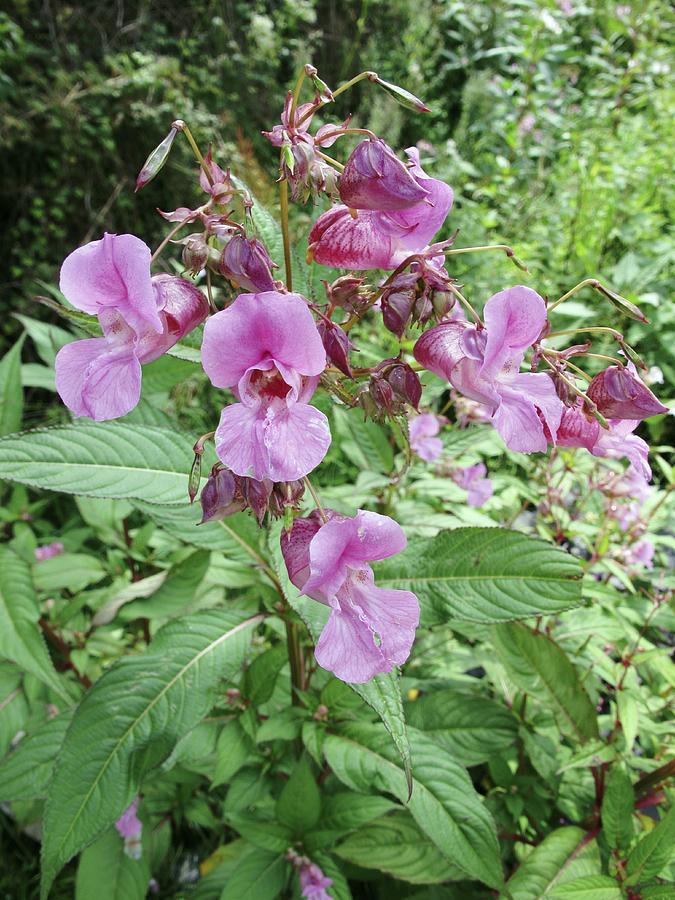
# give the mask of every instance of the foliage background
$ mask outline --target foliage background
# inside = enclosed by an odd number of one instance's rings
[[[179,141],[162,176],[139,196],[133,195],[134,174],[175,117],[185,118],[203,145],[209,140],[263,201],[275,205],[274,153],[259,132],[277,121],[285,88],[309,59],[332,86],[367,67],[421,95],[434,111],[428,116],[410,116],[367,85],[359,87],[340,106],[397,147],[419,143],[428,171],[452,184],[457,199],[446,229],[461,225],[459,245],[509,242],[531,270],[530,285],[554,297],[587,276],[595,275],[647,310],[652,329],[612,320],[664,378],[659,395],[672,400],[675,381],[675,314],[671,302],[673,274],[671,163],[675,146],[669,27],[674,21],[669,3],[658,0],[624,3],[573,0],[466,3],[453,0],[304,0],[269,2],[30,2],[8,0],[0,14],[0,188],[1,310],[60,324],[30,298],[56,284],[60,262],[72,248],[106,230],[137,233],[154,246],[167,228],[155,211],[189,203],[194,163]],[[141,572],[182,563],[187,553],[150,528],[135,527],[130,548],[117,531],[131,510],[111,510],[109,521],[85,499],[37,496],[30,507],[41,540],[56,528],[70,534],[69,550],[88,550],[70,611],[76,628],[83,624],[77,602],[96,606],[91,587],[106,574],[120,575],[128,554]],[[31,326],[23,349],[24,427],[69,421],[45,379],[55,333]],[[146,379],[149,398],[171,394],[171,413],[188,432],[217,412],[204,407],[204,390],[191,381],[172,388],[180,377],[167,366]],[[501,286],[524,279],[506,261],[491,255],[459,258],[455,272],[479,304]],[[180,807],[185,826],[176,837],[175,860],[195,859],[209,849],[209,810],[186,791]],[[12,869],[2,887],[13,898],[18,881],[31,898],[36,868],[34,845],[2,818]],[[471,644],[480,634],[470,629],[448,643],[446,663],[418,661],[417,675],[434,680],[487,662]],[[347,424],[341,438],[348,460],[330,456],[326,478],[338,496],[364,467],[363,433],[351,443]],[[516,517],[530,469],[509,459],[501,464],[499,522]],[[118,632],[102,629],[81,659],[96,678],[102,665],[126,651]],[[672,416],[641,427],[641,433],[666,450],[656,474],[663,488],[673,477],[665,458],[675,438]],[[592,294],[561,307],[566,326],[596,316]],[[26,493],[13,493],[3,514],[8,534],[22,535],[17,522],[27,504]],[[550,797],[530,785],[517,785],[535,816],[551,815]],[[376,443],[368,457],[373,483],[386,480],[389,446]],[[14,343],[26,324],[7,314],[0,322],[3,351]],[[567,648],[582,668],[590,665],[568,619]],[[304,231],[313,213],[311,207],[294,211],[294,234]],[[416,519],[420,497],[411,497],[399,506],[402,518]],[[489,776],[507,796],[514,787],[497,765]],[[58,570],[41,594],[72,588]],[[664,699],[660,669],[645,689]],[[60,883],[63,897],[72,896],[72,868]],[[226,572],[246,586],[244,562]],[[104,569],[92,570],[103,547],[107,547]],[[636,627],[645,610],[638,607],[627,616]],[[645,703],[656,719],[663,708],[649,698]],[[568,782],[567,811],[578,802]],[[486,456],[498,457],[500,450],[487,441]],[[610,627],[598,612],[596,628]]]

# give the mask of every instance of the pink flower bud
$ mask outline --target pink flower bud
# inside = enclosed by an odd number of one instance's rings
[[[381,305],[383,317],[383,322],[386,328],[400,339],[403,335],[411,319],[416,296],[414,287],[404,290],[386,291],[381,298]]]
[[[630,362],[628,366],[610,366],[594,377],[587,391],[589,397],[597,406],[599,411],[607,418],[632,420],[641,420],[660,413],[668,413],[668,408],[661,403],[652,392],[638,377],[634,366]]]
[[[346,332],[337,325],[327,320],[323,320],[316,325],[321,337],[328,361],[334,365],[348,377],[352,378],[352,372],[349,361],[349,353],[353,346]]]
[[[194,233],[185,237],[181,242],[183,246],[182,259],[186,269],[191,275],[196,275],[204,269],[209,257],[209,248],[205,240],[203,233]]]
[[[155,360],[206,319],[209,310],[207,298],[192,282],[182,278],[165,274],[152,277],[152,286],[157,299],[159,314],[163,327],[162,333],[147,331],[139,336],[136,352],[139,362],[144,364]]]
[[[330,303],[351,312],[361,308],[368,301],[368,291],[363,287],[365,279],[350,275],[340,277],[330,284],[326,281],[322,280]]]
[[[387,212],[409,208],[424,199],[429,193],[406,165],[396,157],[393,151],[384,141],[368,139],[360,143],[351,154],[340,179],[340,196],[344,204],[355,209],[369,209]]]
[[[35,550],[35,558],[38,562],[61,555],[64,551],[64,543],[56,541],[49,544],[38,547]]]
[[[277,267],[270,257],[264,245],[256,238],[248,238],[241,234],[235,234],[229,240],[222,253],[220,263],[221,272],[237,287],[256,292],[263,292],[275,290],[275,284],[272,275],[272,269]]]
[[[214,467],[201,494],[200,502],[202,507],[202,518],[200,525],[213,520],[220,520],[228,516],[244,510],[246,506],[246,502],[242,494],[239,478],[225,468]]]
[[[161,143],[150,153],[137,177],[135,191],[136,192],[150,182],[158,173],[164,165],[167,159],[174,140],[178,133],[178,129],[172,125],[171,130]]]
[[[243,495],[248,506],[254,514],[257,520],[260,526],[268,509],[271,494],[273,489],[273,482],[267,479],[260,481],[247,477],[242,477],[241,482]]]

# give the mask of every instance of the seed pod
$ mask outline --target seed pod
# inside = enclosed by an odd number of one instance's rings
[[[140,190],[154,178],[165,164],[176,136],[179,130],[174,122],[169,132],[162,142],[150,153],[139,173],[136,181],[135,192]]]

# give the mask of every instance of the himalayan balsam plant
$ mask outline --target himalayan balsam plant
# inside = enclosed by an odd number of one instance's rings
[[[667,783],[674,769],[659,740],[667,726],[639,729],[638,715],[658,718],[673,687],[672,671],[647,631],[672,596],[667,578],[636,593],[629,574],[654,567],[655,546],[644,533],[667,495],[653,504],[648,444],[634,432],[642,420],[668,412],[645,381],[643,363],[603,312],[649,324],[638,307],[592,277],[550,301],[508,245],[455,247],[452,188],[428,173],[416,147],[400,153],[340,111],[341,95],[363,80],[416,114],[429,111],[420,99],[366,71],[332,92],[308,64],[265,137],[278,152],[279,225],[212,150],[203,153],[185,121],[177,120],[140,170],[137,190],[157,177],[177,139],[186,139],[197,161],[201,204],[160,213],[172,226],[154,252],[136,235],[107,233],[69,253],[60,270],[61,301],[49,305],[87,337],[62,343],[54,362],[56,390],[75,421],[1,440],[0,475],[25,485],[74,494],[87,523],[115,538],[119,504],[124,504],[124,536],[118,556],[131,575],[99,594],[39,608],[35,590],[73,554],[61,540],[33,546],[17,538],[1,550],[2,656],[23,671],[31,692],[50,712],[27,723],[0,764],[0,797],[21,821],[36,802],[42,825],[42,898],[47,898],[60,871],[77,855],[76,897],[145,897],[147,890],[194,898],[344,900],[350,897],[660,898],[673,895],[675,824]],[[178,362],[182,380],[199,380],[207,432],[190,436],[151,402],[157,376]],[[530,284],[503,284],[495,264],[495,292],[481,304],[457,281],[457,257],[472,253],[504,254]],[[499,527],[481,512],[507,489],[495,458],[524,471],[523,507]],[[607,302],[594,325],[562,330],[555,322],[559,305],[588,287]],[[209,854],[167,869],[168,846],[185,822],[211,834]],[[453,500],[459,520],[481,524],[449,529],[441,512],[409,513],[428,486]],[[607,592],[627,590],[640,606],[602,637]],[[334,474],[357,442],[363,465],[354,483],[337,490]],[[292,237],[289,203],[306,204],[313,220],[306,240]],[[461,443],[492,447],[486,457],[462,456]],[[658,684],[647,708],[638,688],[645,678]],[[615,342],[615,355],[593,352],[595,337]],[[84,628],[69,625],[86,605],[95,613]],[[602,523],[588,543],[588,515]],[[102,636],[124,645],[110,657]],[[210,589],[194,594],[215,565]]]

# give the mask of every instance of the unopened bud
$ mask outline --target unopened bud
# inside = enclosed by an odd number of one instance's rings
[[[324,81],[318,76],[316,67],[310,64],[306,64],[304,67],[305,74],[310,78],[320,100],[324,102],[329,102],[333,101],[333,93]]]
[[[292,510],[297,509],[305,491],[305,484],[303,480],[295,480],[295,481],[275,483],[269,502],[269,511],[273,517],[284,517],[288,511],[292,518]]]
[[[209,258],[209,248],[202,233],[193,233],[182,239],[181,243],[183,244],[182,259],[183,263],[187,271],[195,275],[203,270]]]
[[[400,339],[410,321],[415,303],[415,290],[410,288],[402,291],[387,291],[382,295],[381,304],[384,326]]]
[[[397,398],[417,409],[422,395],[422,387],[418,376],[415,372],[408,364],[398,360],[393,360],[391,366],[385,369],[385,378],[392,387]]]
[[[431,295],[431,301],[434,314],[439,322],[454,308],[457,301],[455,296],[452,293],[440,290],[434,290]]]
[[[203,514],[200,525],[213,520],[218,520],[244,510],[246,505],[240,486],[240,479],[230,471],[217,464],[213,469],[202,492],[200,500]]]
[[[277,267],[270,257],[263,243],[257,238],[248,238],[242,234],[234,234],[230,239],[223,250],[220,260],[220,271],[237,287],[256,292],[261,292],[274,290],[275,286],[272,274],[272,269]]]
[[[349,312],[353,312],[363,307],[368,299],[368,292],[364,285],[365,279],[350,275],[343,275],[330,284],[326,280],[321,281],[324,285],[329,302],[333,305],[343,308]]]
[[[637,376],[635,369],[632,373],[628,367],[612,365],[608,367],[593,378],[587,390],[587,395],[596,405],[598,410],[608,418],[632,420],[641,420],[657,414],[668,412],[668,408],[661,403],[652,392]]]
[[[241,480],[242,493],[246,503],[254,514],[259,525],[261,526],[265,515],[268,510],[269,502],[273,487],[273,483],[268,480],[260,481],[244,476]]]
[[[138,175],[136,181],[135,192],[139,191],[155,177],[164,165],[170,152],[174,140],[180,129],[177,126],[178,123],[173,123],[169,132],[162,142],[150,153]],[[181,128],[184,123],[181,122]]]
[[[349,353],[353,346],[344,330],[334,323],[327,320],[323,320],[316,325],[321,337],[328,360],[349,378],[353,377],[349,361]]]

